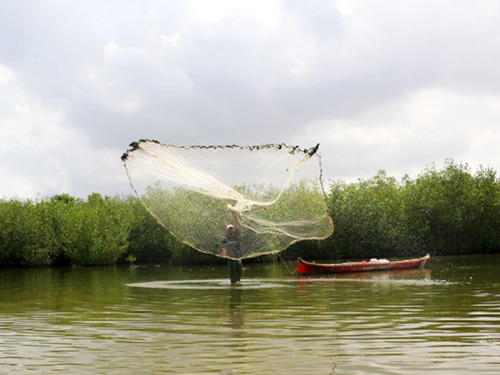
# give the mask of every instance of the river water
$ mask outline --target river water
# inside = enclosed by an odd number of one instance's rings
[[[428,269],[358,274],[330,277],[301,278],[292,273],[282,264],[260,265],[246,264],[242,284],[230,286],[227,266],[187,267],[150,266],[133,268],[126,266],[67,269],[28,269],[0,270],[0,373],[11,374],[368,374],[497,374],[500,370],[500,255],[433,258]]]

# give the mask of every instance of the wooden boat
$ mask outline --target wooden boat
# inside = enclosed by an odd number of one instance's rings
[[[386,259],[377,260],[373,259],[369,261],[353,262],[334,264],[323,264],[307,262],[298,257],[298,263],[297,270],[299,274],[327,274],[336,273],[359,272],[363,272],[387,270],[415,269],[421,267],[423,267],[430,262],[430,255],[428,254],[421,258],[397,261],[389,261]]]

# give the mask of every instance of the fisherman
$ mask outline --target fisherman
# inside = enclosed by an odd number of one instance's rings
[[[242,270],[242,263],[240,259],[233,259],[241,257],[240,240],[240,234],[242,226],[238,218],[234,212],[232,212],[232,216],[236,223],[236,230],[232,224],[228,224],[226,227],[226,236],[223,241],[222,246],[222,257],[224,258],[229,257],[228,262],[230,273],[231,285],[239,282],[241,278]]]

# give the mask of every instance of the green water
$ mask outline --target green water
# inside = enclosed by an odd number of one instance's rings
[[[500,367],[500,256],[470,257],[436,258],[428,269],[331,277],[301,278],[292,274],[281,264],[265,265],[247,265],[242,285],[230,286],[227,267],[112,267],[68,269],[0,270],[0,373],[11,374],[258,374],[473,374],[497,374]]]

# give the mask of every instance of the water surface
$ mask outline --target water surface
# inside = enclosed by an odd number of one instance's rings
[[[0,372],[12,374],[38,373],[107,374],[358,374],[366,373],[389,374],[412,374],[439,373],[447,374],[498,373],[500,363],[500,256],[434,258],[428,269],[344,275],[345,276],[303,278],[289,272],[282,264],[262,265],[247,264],[242,284],[230,286],[227,268],[219,266],[191,267],[108,267],[65,269],[0,270]]]

